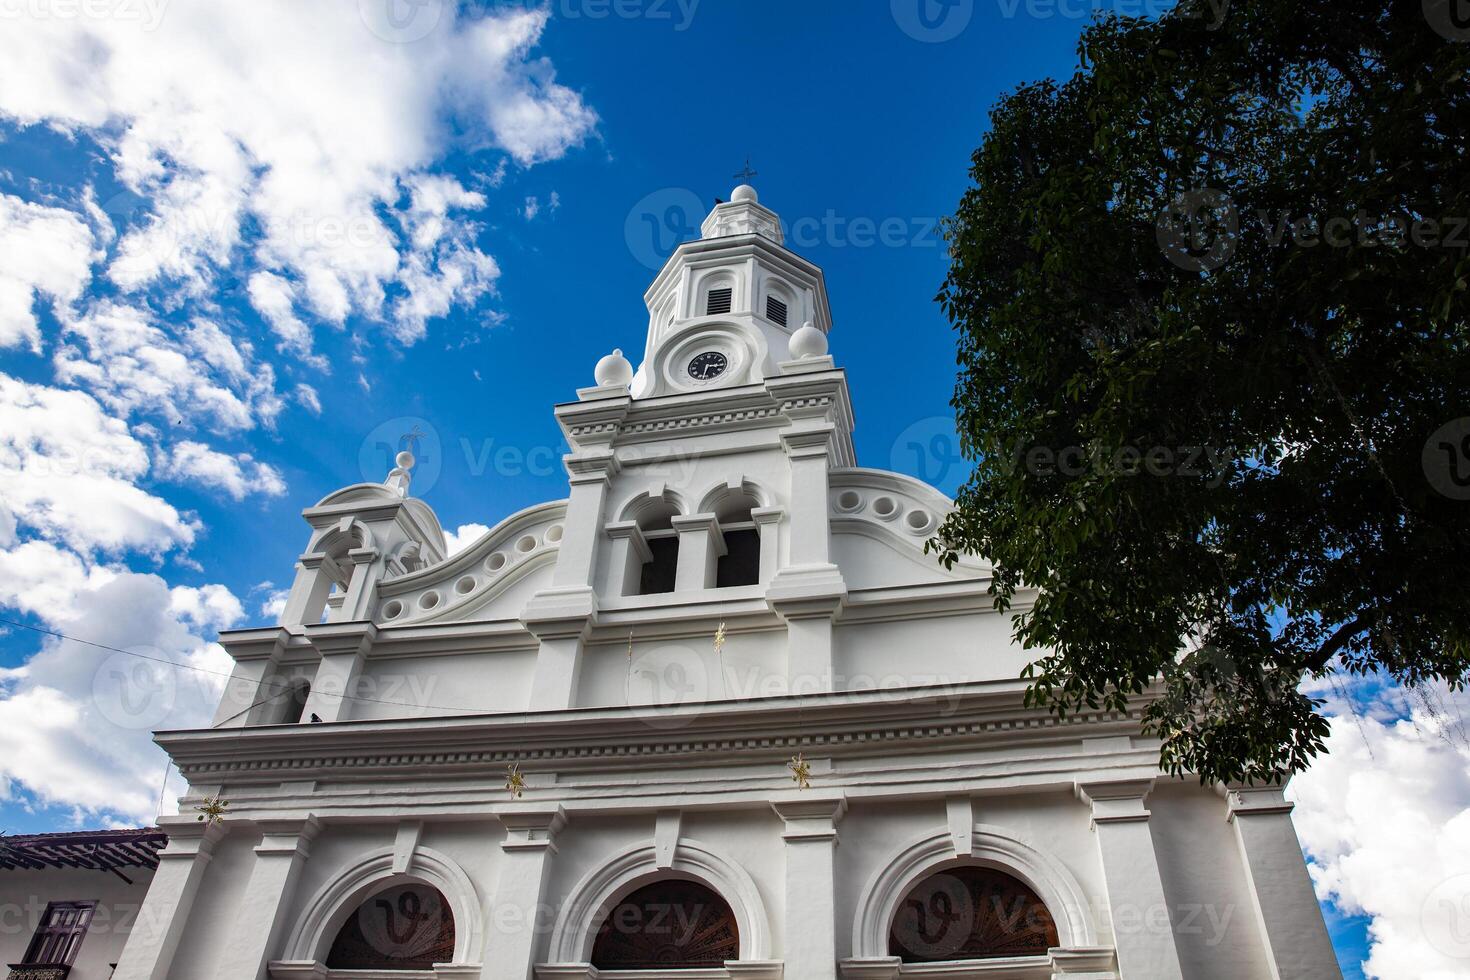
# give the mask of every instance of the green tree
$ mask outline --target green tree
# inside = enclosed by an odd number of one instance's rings
[[[1462,686],[1470,663],[1470,334],[1466,329],[1470,231],[1470,26],[1463,1],[1187,0],[1158,20],[1106,17],[1088,26],[1079,45],[1081,68],[1069,81],[1029,84],[1000,100],[973,162],[973,183],[948,226],[953,266],[939,299],[958,331],[960,372],[954,401],[963,445],[976,468],[933,546],[949,561],[960,551],[986,555],[998,568],[992,590],[999,607],[1018,609],[1017,638],[1035,653],[1028,699],[1060,713],[1144,702],[1146,725],[1163,740],[1163,767],[1209,779],[1271,779],[1303,768],[1322,747],[1327,725],[1299,682],[1339,668],[1415,684],[1438,678]],[[1034,586],[1034,606],[1015,605]]]

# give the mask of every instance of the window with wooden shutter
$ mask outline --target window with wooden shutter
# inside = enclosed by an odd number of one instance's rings
[[[90,925],[97,902],[93,901],[78,902],[52,902],[47,905],[40,924],[27,950],[23,961],[24,965],[71,966]]]

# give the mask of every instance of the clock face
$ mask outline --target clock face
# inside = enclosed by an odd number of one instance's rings
[[[711,351],[702,353],[696,356],[688,363],[688,374],[697,381],[709,381],[719,376],[725,372],[728,366],[728,360],[725,354],[718,352]]]

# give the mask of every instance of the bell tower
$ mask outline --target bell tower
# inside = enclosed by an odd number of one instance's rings
[[[702,224],[701,238],[680,244],[644,295],[650,316],[644,357],[631,385],[631,397],[639,399],[758,384],[781,373],[778,366],[804,354],[824,354],[831,318],[822,270],[786,248],[779,216],[762,205],[754,188],[743,184],[732,192],[731,201],[718,203]]]

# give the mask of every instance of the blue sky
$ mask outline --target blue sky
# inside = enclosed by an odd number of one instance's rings
[[[647,316],[640,299],[659,262],[751,160],[762,199],[784,217],[795,248],[825,269],[834,317],[831,349],[853,386],[860,464],[908,471],[952,492],[963,478],[949,422],[954,340],[933,299],[946,271],[938,221],[956,205],[993,100],[1025,81],[1071,73],[1086,5],[1065,0],[554,0],[548,5],[485,5],[436,0],[341,0],[310,7],[264,0],[245,13],[163,0],[109,0],[103,18],[63,20],[34,5],[0,39],[0,456],[0,616],[116,646],[144,646],[198,669],[150,677],[168,696],[160,713],[107,701],[105,680],[134,665],[13,628],[0,641],[0,828],[14,832],[152,818],[165,770],[146,730],[207,719],[212,677],[229,663],[211,642],[218,629],[266,622],[306,538],[298,510],[341,485],[382,478],[404,433],[420,433],[417,486],[448,528],[487,523],[565,491],[553,405],[589,383],[596,359],[619,346],[637,362]],[[1347,961],[1365,956],[1367,918],[1352,901],[1329,921]],[[1397,738],[1390,716],[1372,737]]]

